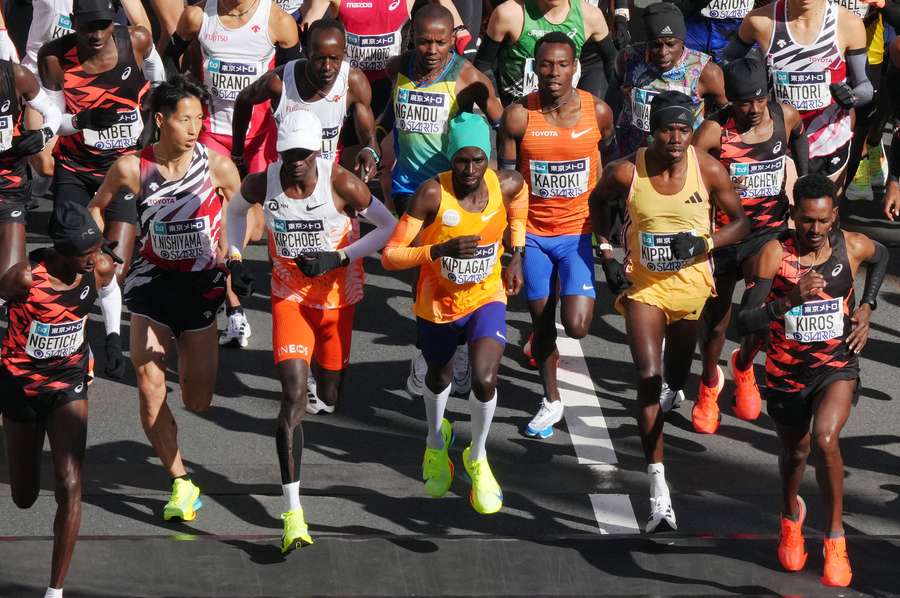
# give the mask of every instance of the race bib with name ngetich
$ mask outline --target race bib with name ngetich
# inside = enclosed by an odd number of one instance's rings
[[[734,162],[730,164],[730,174],[733,181],[740,179],[744,187],[740,194],[741,198],[750,198],[771,197],[780,195],[783,189],[785,172],[784,156],[770,160],[746,163]]]
[[[479,283],[485,280],[492,272],[497,262],[498,243],[477,246],[473,257],[464,259],[448,257],[441,257],[441,274],[449,281],[459,285]]]
[[[536,197],[545,198],[574,198],[586,193],[589,189],[590,161],[587,157],[579,160],[561,161],[550,161],[530,160],[530,167],[531,177],[530,183],[531,194]]]
[[[284,258],[293,259],[303,254],[326,251],[330,251],[331,247],[326,238],[324,221],[320,219],[310,220],[288,220],[275,218],[272,224],[272,234],[277,255]]]
[[[784,316],[785,338],[803,343],[819,342],[831,340],[843,336],[844,328],[843,299],[839,297],[825,300],[808,301],[802,304],[791,308]]]
[[[163,259],[171,261],[191,259],[197,259],[215,254],[208,217],[204,216],[183,220],[162,221],[156,220],[151,222],[149,229],[153,253]]]
[[[804,72],[774,71],[773,76],[775,97],[779,102],[791,104],[795,108],[800,111],[819,110],[827,107],[833,102],[829,87],[831,82],[831,71],[825,70],[820,72]]]
[[[43,323],[36,320],[31,323],[25,348],[27,354],[36,359],[43,359],[65,357],[72,355],[79,351],[85,342],[85,318],[74,321],[61,323]]]

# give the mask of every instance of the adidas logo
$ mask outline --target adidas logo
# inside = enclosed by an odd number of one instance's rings
[[[660,32],[661,35],[665,34],[669,34],[670,35],[673,33],[669,25],[665,26]]]
[[[700,196],[698,192],[694,192],[689,198],[685,200],[684,204],[695,204],[704,202],[703,198]]]

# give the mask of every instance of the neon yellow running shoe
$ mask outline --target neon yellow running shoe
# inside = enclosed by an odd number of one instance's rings
[[[443,449],[426,448],[423,458],[422,471],[422,476],[425,483],[426,490],[432,498],[440,498],[447,492],[453,480],[455,468],[448,454],[449,449],[453,441],[452,427],[448,419],[443,419],[441,425],[441,435],[443,439]]]
[[[281,514],[284,524],[284,529],[282,537],[282,554],[287,554],[293,550],[301,548],[303,543],[309,544],[313,544],[313,540],[308,532],[308,527],[304,518],[303,509],[301,508],[286,512]]]
[[[194,484],[191,480],[178,478],[173,481],[172,493],[169,502],[164,506],[163,517],[166,522],[173,519],[179,519],[183,521],[193,521],[196,517],[196,511],[202,507],[202,502],[200,499],[200,488]]]
[[[463,463],[472,485],[470,496],[470,502],[475,510],[481,514],[492,514],[498,512],[503,506],[503,493],[493,474],[486,458],[475,460],[470,460],[471,445],[463,451]]]
[[[868,158],[865,157],[860,160],[859,165],[853,179],[847,187],[845,194],[848,200],[854,201],[869,200],[873,200],[873,192],[870,183],[870,166]]]

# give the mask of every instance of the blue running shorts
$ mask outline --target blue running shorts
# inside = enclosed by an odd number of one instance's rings
[[[523,272],[525,280],[525,291],[527,300],[532,301],[547,298],[559,292],[560,296],[575,295],[596,298],[591,234],[548,236],[540,236],[526,233],[526,249],[523,262]]]
[[[417,317],[418,335],[418,345],[426,361],[430,364],[446,364],[452,359],[459,345],[466,342],[470,343],[480,338],[490,338],[505,347],[506,341],[506,303],[494,301],[481,306],[472,312],[454,321],[445,323],[436,323]]]

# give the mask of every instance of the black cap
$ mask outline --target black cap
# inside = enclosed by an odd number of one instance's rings
[[[652,99],[650,111],[650,125],[651,131],[655,131],[660,127],[676,123],[693,127],[694,118],[692,98],[681,92],[675,91],[663,91]]]
[[[683,14],[676,5],[666,1],[654,3],[645,8],[642,15],[648,39],[665,38],[671,37],[684,40],[686,36],[686,27]]]
[[[83,24],[98,21],[111,21],[115,19],[117,13],[112,0],[75,0],[73,4],[73,20]]]
[[[101,250],[112,258],[116,263],[122,263],[121,259],[112,252],[113,247],[109,246],[103,238],[99,227],[87,209],[80,204],[70,201],[58,202],[50,219],[49,230],[49,235],[54,245],[54,249],[62,255],[73,256],[83,255],[99,243]]]
[[[744,101],[768,96],[768,76],[766,66],[762,61],[756,58],[746,57],[727,63],[724,68],[724,80],[727,99],[731,101]]]

